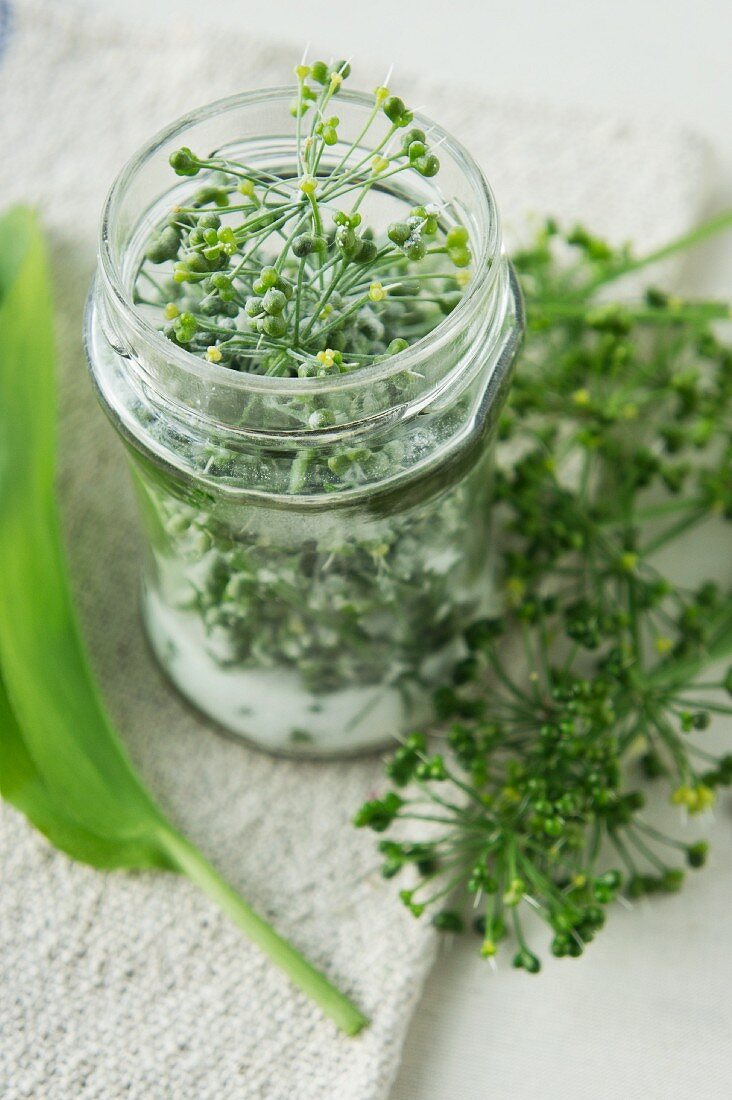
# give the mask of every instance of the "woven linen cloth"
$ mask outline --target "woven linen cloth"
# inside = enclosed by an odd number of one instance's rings
[[[252,87],[287,83],[294,59],[290,52],[226,34],[225,62],[214,35],[197,36],[193,27],[130,31],[66,2],[0,4],[0,143],[4,169],[0,182],[0,208],[16,201],[38,204],[50,237],[55,279],[60,377],[60,492],[74,585],[91,657],[113,716],[140,771],[166,811],[261,912],[374,1019],[358,1039],[346,1039],[185,879],[163,874],[100,873],[74,863],[52,849],[7,805],[0,820],[0,1094],[6,1100],[117,1100],[249,1100],[384,1100],[393,1079],[407,1027],[435,952],[435,938],[427,922],[416,922],[397,902],[394,884],[381,881],[373,838],[349,826],[354,809],[381,784],[378,759],[322,764],[275,760],[221,737],[187,709],[153,664],[144,643],[136,605],[139,535],[120,445],[95,402],[86,374],[81,343],[82,309],[94,265],[97,219],[106,190],[122,163],[155,129],[200,102]],[[699,211],[707,156],[700,142],[674,128],[544,110],[400,77],[393,85],[464,140],[493,182],[509,233],[518,233],[528,216],[550,212],[569,223],[582,219],[599,232],[649,248],[689,226]],[[373,87],[385,74],[356,60],[354,86]]]

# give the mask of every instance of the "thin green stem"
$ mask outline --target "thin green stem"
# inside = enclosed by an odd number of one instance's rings
[[[661,247],[641,257],[628,259],[621,264],[610,268],[590,282],[585,288],[587,292],[625,275],[669,258],[732,228],[732,210],[727,210],[711,218],[705,222]]]
[[[161,839],[173,862],[242,929],[249,939],[265,953],[273,963],[283,971],[299,989],[315,1002],[347,1035],[354,1036],[369,1023],[366,1016],[320,972],[283,938],[231,887],[193,845],[173,831],[164,830]]]

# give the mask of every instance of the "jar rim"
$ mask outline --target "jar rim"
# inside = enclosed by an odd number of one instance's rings
[[[500,220],[493,192],[482,170],[461,142],[421,112],[415,112],[414,123],[431,131],[437,143],[450,154],[471,187],[476,203],[473,213],[479,217],[482,232],[473,275],[457,305],[442,321],[408,348],[385,359],[350,372],[322,378],[288,378],[235,371],[204,359],[174,344],[144,318],[125,286],[119,259],[114,253],[112,228],[127,190],[140,170],[158,153],[161,146],[189,128],[218,115],[266,101],[291,99],[297,90],[291,86],[278,86],[220,98],[179,117],[155,134],[130,157],[115,179],[107,195],[102,212],[99,241],[100,273],[107,293],[111,295],[120,318],[127,328],[160,352],[182,372],[200,383],[278,397],[339,392],[384,381],[403,371],[418,371],[422,361],[439,353],[440,347],[449,343],[482,305],[487,284],[495,279],[502,247]],[[373,106],[373,97],[361,92],[343,90],[338,99],[370,110]]]

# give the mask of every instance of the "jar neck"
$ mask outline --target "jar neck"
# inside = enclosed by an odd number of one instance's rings
[[[212,149],[257,171],[286,178],[297,174],[299,151],[292,129],[289,110],[293,89],[285,88],[238,96],[209,105],[172,124],[137,154],[120,174],[107,199],[102,224],[96,310],[107,341],[121,359],[130,385],[165,416],[198,425],[201,432],[276,445],[304,435],[316,445],[322,428],[309,428],[294,412],[308,403],[331,413],[337,433],[364,433],[457,395],[469,379],[478,347],[489,357],[500,339],[507,308],[506,262],[502,256],[500,222],[493,197],[480,169],[457,141],[428,119],[417,115],[413,122],[430,133],[430,141],[440,148],[440,174],[433,179],[412,172],[372,187],[368,196],[383,212],[398,207],[432,204],[449,225],[457,221],[469,231],[474,263],[471,276],[456,307],[433,329],[402,352],[342,374],[326,377],[274,377],[211,363],[168,340],[135,303],[136,282],[152,228],[164,222],[173,206],[183,206],[205,179],[173,179],[167,162],[170,152],[184,144],[193,148]],[[325,151],[319,169],[325,176],[342,162],[344,151],[359,161],[364,120],[373,116],[373,97],[343,91],[339,96],[340,143]]]
[[[516,313],[506,257],[501,255],[479,278],[475,276],[468,306],[463,310],[459,325],[439,326],[413,347],[378,366],[361,368],[335,378],[277,379],[240,373],[213,365],[202,377],[196,369],[201,361],[185,352],[186,359],[193,360],[194,372],[182,373],[176,369],[177,349],[157,333],[136,332],[126,325],[117,295],[101,275],[94,290],[97,321],[108,343],[119,358],[129,386],[159,414],[232,445],[247,443],[268,447],[297,448],[355,441],[425,412],[442,410],[457,402],[488,363],[499,360],[508,318]],[[309,428],[296,413],[306,403],[328,411],[334,423],[328,428]]]
[[[512,267],[503,261],[495,291],[501,294],[500,306],[487,328],[491,343],[476,342],[471,353],[453,368],[460,385],[456,395],[449,373],[423,406],[405,401],[390,420],[376,424],[363,419],[356,425],[344,425],[337,433],[312,432],[304,437],[286,433],[243,432],[235,437],[229,432],[202,433],[199,422],[191,421],[188,409],[176,418],[157,412],[159,403],[130,384],[130,362],[112,347],[101,325],[98,288],[93,288],[88,302],[85,332],[88,359],[100,399],[114,425],[150,471],[157,467],[169,487],[178,482],[184,497],[191,482],[215,499],[288,508],[296,497],[298,508],[317,511],[356,507],[366,499],[374,515],[405,508],[405,501],[427,498],[463,476],[480,459],[503,406],[524,329],[523,303],[518,281]],[[373,453],[390,455],[385,468],[377,469],[352,486],[338,486],[338,493],[321,486],[315,494],[298,480],[297,468],[303,459],[324,465],[347,446],[356,444],[360,432]],[[210,456],[223,460],[223,468],[211,469]],[[402,457],[394,462],[391,449],[396,445]]]
[[[403,335],[413,341],[403,352],[385,355],[386,342],[375,338],[377,350],[356,360],[350,370],[324,377],[272,377],[256,342],[240,343],[251,350],[236,358],[237,369],[209,362],[167,338],[159,326],[164,291],[157,277],[158,300],[141,304],[136,294],[150,235],[167,221],[173,208],[195,207],[195,188],[214,181],[205,177],[171,180],[168,156],[182,145],[205,150],[250,169],[257,178],[295,179],[299,150],[291,135],[290,88],[232,98],[199,110],[155,137],[125,168],[111,190],[102,221],[99,270],[87,314],[87,346],[93,378],[112,421],[151,471],[158,470],[172,488],[219,501],[321,509],[359,504],[389,509],[440,491],[476,463],[501,408],[522,327],[520,294],[501,246],[500,220],[484,175],[459,143],[429,120],[416,115],[414,120],[440,149],[440,176],[428,178],[410,171],[368,186],[368,224],[378,238],[399,214],[422,206],[434,209],[444,231],[459,224],[470,236],[471,271],[456,303],[431,296],[436,325],[425,333],[425,324],[407,318]],[[345,92],[339,99],[339,130],[346,148],[331,146],[319,162],[325,181],[338,171],[342,156],[368,154],[359,144],[365,118],[373,114],[373,98]],[[437,261],[425,274],[442,280]]]

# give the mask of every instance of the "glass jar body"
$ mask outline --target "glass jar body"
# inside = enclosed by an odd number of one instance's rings
[[[86,341],[91,373],[103,405],[126,444],[147,538],[143,583],[143,616],[154,654],[185,697],[226,730],[272,752],[320,757],[375,749],[433,717],[433,693],[461,652],[461,632],[490,599],[490,472],[493,431],[505,398],[522,326],[520,295],[501,247],[492,200],[477,169],[445,134],[442,159],[454,158],[454,195],[464,221],[471,217],[477,269],[466,302],[418,346],[383,363],[334,379],[270,379],[203,363],[147,328],[129,300],[146,228],[172,195],[161,192],[156,156],[209,124],[221,135],[223,117],[238,119],[233,131],[247,133],[262,161],[268,161],[268,140],[256,131],[271,125],[273,104],[255,95],[208,107],[157,138],[123,173],[108,201],[102,232],[100,271],[88,303]],[[356,129],[368,102],[352,95],[346,100]],[[390,205],[424,201],[426,195],[387,195]],[[326,429],[310,429],[313,411],[326,412]],[[278,137],[277,158],[287,157]]]
[[[133,458],[134,478],[146,527],[148,549],[143,576],[143,614],[152,648],[173,682],[194,704],[228,730],[274,752],[322,755],[380,747],[393,736],[432,718],[432,693],[460,652],[460,633],[490,592],[489,447],[457,482],[381,514],[368,503],[319,511],[247,502],[198,501],[137,456]]]

